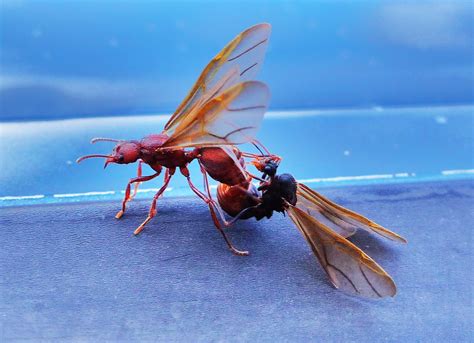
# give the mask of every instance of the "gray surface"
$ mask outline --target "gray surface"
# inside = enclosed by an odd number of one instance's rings
[[[242,341],[254,339],[303,340],[319,338],[325,341],[351,340],[364,341],[472,341],[472,242],[474,185],[469,181],[445,183],[392,185],[323,190],[325,194],[339,202],[365,214],[405,236],[409,241],[408,246],[401,246],[359,232],[353,241],[379,262],[395,279],[400,293],[393,299],[374,301],[350,297],[332,288],[303,239],[287,218],[278,215],[269,221],[240,223],[230,235],[237,247],[251,250],[251,257],[238,257],[230,254],[213,227],[205,206],[193,198],[160,200],[158,216],[139,237],[132,237],[132,231],[146,215],[149,201],[136,201],[121,222],[113,219],[119,203],[86,203],[8,208],[1,208],[1,341],[14,339],[75,340],[161,340]]]

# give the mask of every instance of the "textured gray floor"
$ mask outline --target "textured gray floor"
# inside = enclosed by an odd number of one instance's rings
[[[121,222],[113,219],[119,203],[85,203],[0,209],[1,219],[1,340],[132,340],[215,341],[280,340],[287,341],[317,339],[327,341],[352,340],[361,342],[390,341],[472,341],[473,271],[472,267],[473,245],[472,241],[474,186],[471,181],[443,183],[391,185],[332,189],[322,192],[331,198],[372,218],[404,235],[410,242],[402,246],[360,232],[353,240],[387,270],[397,283],[399,294],[393,299],[375,301],[352,298],[332,288],[303,239],[287,218],[277,215],[269,221],[240,223],[230,235],[237,247],[251,250],[251,257],[236,257],[229,253],[212,225],[205,206],[193,198],[161,200],[158,216],[139,237],[132,237],[132,231],[146,215],[148,201],[136,201]]]

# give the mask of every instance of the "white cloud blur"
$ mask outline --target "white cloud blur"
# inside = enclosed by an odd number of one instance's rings
[[[379,13],[379,21],[382,34],[388,39],[395,43],[422,49],[433,48],[460,47],[469,46],[472,42],[472,32],[464,26],[467,21],[471,21],[468,25],[472,25],[472,6],[468,1],[439,2],[429,1],[431,2],[393,3],[387,4],[382,7]]]
[[[134,95],[141,91],[150,85],[138,85],[132,82],[122,81],[115,82],[96,78],[64,77],[45,76],[28,74],[7,74],[5,75],[0,75],[0,92],[13,88],[26,87],[32,87],[39,86],[52,88],[67,94],[87,98],[104,97],[104,95],[114,96]]]
[[[123,79],[117,80],[102,78],[95,78],[71,76],[53,76],[16,73],[0,74],[0,99],[1,105],[0,116],[11,118],[22,117],[33,118],[37,116],[67,117],[71,115],[84,114],[120,114],[132,111],[170,111],[178,104],[186,90],[182,86],[183,81],[179,79],[162,79],[158,80],[136,79]]]

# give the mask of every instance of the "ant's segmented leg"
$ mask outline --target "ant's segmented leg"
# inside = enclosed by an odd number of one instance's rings
[[[220,232],[229,248],[235,255],[244,256],[248,255],[249,253],[248,251],[244,251],[236,249],[230,241],[226,235],[218,219],[214,209],[215,204],[211,197],[210,199],[198,189],[197,189],[190,179],[189,170],[185,167],[180,168],[181,173],[186,177],[189,185],[193,192],[200,197],[203,201],[207,203],[211,214],[211,217],[218,231]]]
[[[134,190],[131,196],[130,195],[130,200],[132,200],[136,195],[138,191],[139,185],[142,183],[140,182],[136,182],[134,186]],[[137,177],[142,177],[142,165],[143,161],[141,159],[138,163],[137,173]]]
[[[253,199],[253,201],[258,204],[257,205],[250,207],[248,207],[244,209],[229,221],[224,221],[224,225],[226,229],[232,227],[243,215],[256,209],[262,203],[262,199],[257,197],[253,194],[241,186],[240,188],[245,194],[246,192],[247,197]]]
[[[264,182],[265,182],[265,180],[261,178],[254,175],[247,171],[247,175],[251,177],[251,178],[261,182],[261,183]]]
[[[201,171],[204,177],[204,186],[208,196],[215,208],[219,214],[224,228],[228,228],[232,226],[239,219],[241,215],[245,214],[248,211],[241,211],[244,213],[240,213],[236,218],[233,218],[229,221],[226,219],[221,207],[216,201],[212,199],[212,196],[210,192],[209,182],[208,180],[207,173],[201,164]],[[248,197],[253,199],[258,204],[262,202],[262,200],[242,187],[241,186],[242,191],[246,193]],[[252,211],[254,207],[244,209]]]
[[[225,227],[226,225],[227,227],[227,221],[225,216],[220,206],[212,197],[210,190],[209,182],[208,178],[207,173],[201,162],[199,162],[200,168],[203,175],[203,180],[205,192],[207,193],[207,198],[211,201],[218,213]]]
[[[139,173],[138,177],[131,179],[128,183],[126,187],[125,194],[124,198],[122,202],[122,209],[117,213],[115,217],[116,219],[120,219],[123,215],[126,209],[126,205],[128,201],[132,200],[132,199],[135,195],[137,187],[136,189],[135,187],[135,191],[133,195],[131,197],[130,192],[131,184],[134,183],[139,183],[143,182],[148,181],[158,176],[161,172],[161,170],[154,174],[149,176],[141,176],[141,165],[140,165],[138,173]]]
[[[232,220],[228,222],[229,226],[233,225],[233,224],[239,220],[240,220],[241,217],[249,212],[250,212],[257,209],[259,205],[254,205],[256,206],[248,207],[244,209],[233,218],[232,219]]]
[[[175,172],[175,168],[168,168],[170,169],[166,169],[164,180],[164,184],[163,185],[155,195],[153,199],[152,204],[149,211],[149,214],[142,224],[134,231],[134,234],[137,235],[143,230],[145,225],[156,215],[156,204],[158,199],[166,189],[168,185],[171,178]]]

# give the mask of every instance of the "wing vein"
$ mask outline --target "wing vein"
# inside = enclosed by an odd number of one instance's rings
[[[250,126],[248,127],[244,127],[236,129],[230,132],[226,135],[224,136],[220,136],[209,132],[208,135],[227,141],[227,138],[231,135],[235,133],[249,129],[255,128]]]
[[[244,76],[242,75],[244,74],[249,70],[256,66],[257,64],[258,66],[258,62],[257,62],[252,65],[248,67],[240,73],[240,76]]]
[[[229,111],[232,112],[236,112],[250,110],[255,109],[266,108],[266,106],[264,105],[260,105],[256,106],[252,106],[239,108],[231,109],[233,108],[225,108]]]
[[[371,288],[377,295],[378,296],[381,298],[382,298],[381,294],[379,293],[369,280],[362,268],[363,267],[359,265],[359,268],[361,272],[364,277],[364,278]]]
[[[322,249],[324,254],[324,258],[326,262],[327,266],[331,267],[332,268],[338,272],[349,282],[356,292],[356,293],[360,294],[360,292],[355,285],[351,279],[341,270],[337,267],[330,263],[327,258],[327,254],[326,249],[324,245],[322,245]]]
[[[321,251],[322,255],[321,257],[324,261],[325,265],[328,266],[324,268],[329,277],[332,280],[331,274],[327,271],[327,267],[329,267],[333,268],[334,270],[338,272],[349,282],[356,292],[356,293],[360,294],[360,292],[350,278],[341,270],[340,269],[329,262],[327,255],[326,247],[322,243],[321,247]],[[303,230],[302,231],[307,239],[307,241],[311,246],[312,249],[316,256],[319,256],[318,250],[315,244],[308,234]],[[314,231],[312,234],[317,236],[318,237],[318,241],[322,242],[324,241],[322,237]],[[337,284],[335,286],[338,288]],[[322,264],[323,266],[324,267],[324,264]],[[303,224],[302,227],[304,227]]]
[[[230,62],[240,57],[254,49],[260,45],[266,42],[269,39],[265,39],[244,51],[238,55],[232,58],[230,58],[226,61],[229,62]]]

